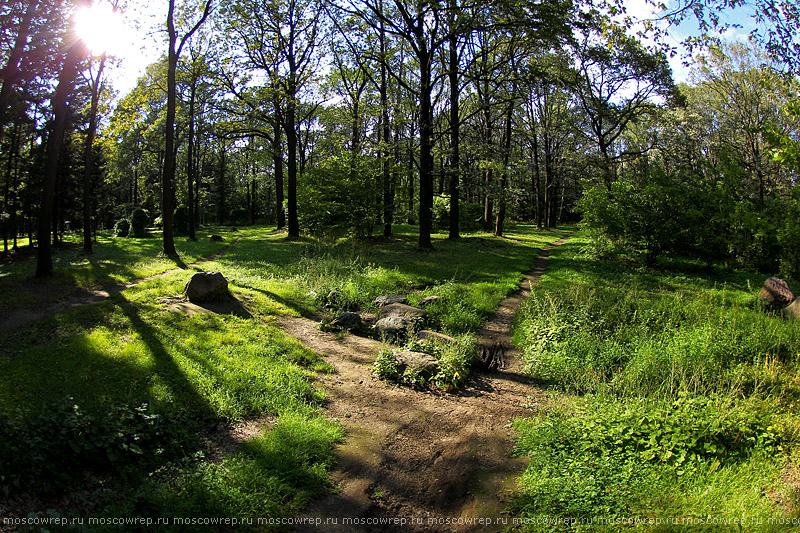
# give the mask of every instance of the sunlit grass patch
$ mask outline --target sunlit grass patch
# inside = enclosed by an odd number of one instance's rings
[[[515,326],[515,342],[523,348],[527,372],[541,384],[552,387],[555,407],[537,419],[516,421],[518,452],[532,459],[522,478],[513,510],[528,518],[547,516],[565,518],[706,517],[763,519],[761,530],[771,530],[765,518],[798,515],[795,491],[785,480],[793,462],[800,425],[796,407],[800,392],[797,377],[800,335],[797,325],[762,309],[755,296],[765,276],[731,272],[711,273],[673,257],[647,270],[623,263],[600,261],[582,254],[580,236],[552,253],[549,268],[530,300],[523,305]],[[645,531],[673,531],[665,521],[638,524]],[[594,523],[593,530],[614,531],[617,526]],[[579,523],[567,528],[533,527],[529,530],[581,529]]]

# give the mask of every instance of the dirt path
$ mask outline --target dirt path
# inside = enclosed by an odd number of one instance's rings
[[[98,303],[112,296],[141,283],[155,279],[162,278],[187,269],[203,265],[223,257],[234,246],[240,241],[241,237],[221,250],[198,261],[182,268],[175,268],[155,275],[125,283],[105,287],[98,289],[81,289],[70,292],[54,303],[38,308],[17,310],[9,317],[0,322],[0,335],[10,333],[56,315],[72,308]]]
[[[487,349],[503,348],[506,367],[493,373],[476,375],[457,395],[417,391],[376,381],[371,374],[371,365],[382,344],[376,341],[350,335],[342,339],[319,330],[318,323],[309,319],[286,317],[279,320],[283,328],[310,348],[322,354],[336,368],[336,373],[321,378],[321,384],[328,392],[327,413],[339,420],[347,430],[347,440],[337,450],[337,465],[331,476],[341,491],[311,505],[301,518],[321,521],[322,525],[298,526],[296,531],[435,531],[502,530],[506,524],[476,524],[477,519],[502,519],[507,496],[525,463],[523,459],[511,457],[510,419],[530,415],[544,399],[543,392],[531,386],[528,379],[519,372],[517,351],[512,348],[509,330],[514,315],[545,269],[550,249],[565,242],[566,237],[542,250],[532,270],[526,274],[517,292],[504,300],[497,311],[480,332],[480,342]]]

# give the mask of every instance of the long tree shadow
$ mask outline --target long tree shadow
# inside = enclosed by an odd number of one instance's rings
[[[271,291],[247,285],[238,285],[241,287],[262,294],[288,308],[298,313],[303,317],[316,320],[320,320],[322,317],[315,312],[313,308],[300,304],[299,302],[287,299]]]
[[[160,340],[156,329],[141,317],[136,305],[126,299],[124,294],[119,294],[114,302],[128,319],[131,327],[140,337],[147,347],[151,355],[154,364],[152,374],[157,375],[169,383],[171,387],[171,392],[175,399],[173,401],[182,407],[189,406],[192,412],[197,414],[199,419],[210,419],[215,417],[215,411],[207,399],[200,395],[192,383],[185,375],[183,369],[179,366]]]

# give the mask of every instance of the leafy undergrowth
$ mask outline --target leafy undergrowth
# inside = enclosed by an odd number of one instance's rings
[[[466,334],[459,336],[452,341],[422,340],[414,339],[406,343],[404,347],[399,349],[385,349],[378,353],[373,364],[373,374],[380,379],[402,385],[422,387],[431,385],[446,392],[454,390],[461,386],[468,376],[471,368],[477,357],[475,339],[474,335]],[[409,366],[400,370],[394,353],[402,349],[432,355],[438,363],[436,371],[428,375],[419,368]]]
[[[72,310],[0,339],[0,421],[0,495],[9,497],[18,513],[25,510],[50,516],[150,517],[155,518],[236,516],[253,519],[290,516],[327,487],[326,470],[333,459],[332,444],[343,437],[341,426],[324,418],[321,407],[325,392],[313,386],[314,374],[332,370],[327,363],[270,324],[274,314],[311,314],[323,308],[317,295],[335,288],[346,291],[364,309],[379,294],[406,291],[412,304],[428,294],[440,294],[451,302],[431,304],[432,325],[459,335],[475,330],[531,265],[539,247],[564,235],[566,231],[540,232],[524,226],[505,240],[471,236],[455,243],[436,235],[434,251],[417,252],[410,231],[385,241],[347,242],[331,247],[306,239],[288,241],[281,234],[258,229],[226,234],[226,242],[243,237],[229,254],[201,268],[225,273],[235,300],[229,301],[230,315],[201,309],[193,314],[179,313],[183,289],[194,269],[147,281],[96,305]],[[130,248],[116,256],[120,264],[105,271],[96,267],[105,245],[91,259],[68,266],[56,264],[63,276],[52,283],[90,285],[107,279],[122,281],[162,272],[176,265],[157,256],[152,239],[123,241]],[[242,420],[261,417],[269,422],[264,430],[237,447],[216,453],[215,434]],[[470,350],[439,349],[442,363],[435,384],[445,389],[461,384]],[[1,293],[10,299],[16,283],[24,283],[19,271],[4,270]],[[19,495],[33,495],[44,509],[20,509]],[[197,244],[196,257],[215,251],[203,248]],[[186,264],[197,258],[191,254],[182,256]],[[102,523],[88,529],[104,530]]]
[[[627,526],[649,531],[696,530],[739,530],[739,519],[745,530],[779,530],[799,513],[797,479],[792,479],[800,422],[797,413],[800,385],[797,378],[800,332],[796,324],[762,310],[755,295],[765,276],[734,273],[710,275],[674,259],[653,270],[638,270],[617,262],[598,262],[582,255],[580,237],[553,252],[547,273],[523,308],[515,326],[515,341],[523,348],[528,373],[542,384],[553,388],[553,407],[535,419],[516,421],[518,453],[531,457],[512,509],[525,519],[525,530],[617,530]]]

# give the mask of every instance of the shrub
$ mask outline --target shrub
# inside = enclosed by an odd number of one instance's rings
[[[475,339],[473,335],[463,335],[455,338],[455,342],[445,342],[433,340],[421,341],[417,339],[410,340],[403,349],[417,352],[426,353],[435,357],[439,364],[438,372],[427,380],[412,368],[407,368],[403,373],[399,372],[394,354],[396,350],[381,350],[373,363],[373,374],[380,379],[409,386],[417,386],[432,385],[446,392],[454,390],[461,386],[469,375],[471,366],[477,359]]]
[[[483,208],[480,204],[474,203],[469,203],[461,201],[459,204],[459,222],[461,231],[476,231],[482,226]],[[450,220],[450,212],[451,198],[448,196],[435,196],[432,209],[433,224],[436,229],[443,230],[449,228]]]
[[[176,235],[188,235],[189,231],[189,208],[184,204],[182,204],[175,209],[173,217],[173,230]]]
[[[133,210],[130,219],[131,229],[134,237],[141,238],[146,237],[147,235],[146,229],[150,222],[150,217],[148,212],[140,207]]]
[[[118,237],[127,237],[129,234],[131,225],[129,219],[124,218],[117,221],[114,228],[114,235]]]
[[[380,219],[380,210],[375,201],[378,193],[380,161],[378,159],[345,153],[339,156],[330,158],[308,171],[300,178],[302,187],[298,186],[298,214],[301,226],[310,234],[335,234],[339,232],[352,232],[359,236],[369,236]]]
[[[10,491],[32,487],[38,491],[46,491],[64,485],[87,469],[94,470],[121,466],[155,458],[176,441],[178,437],[168,434],[166,421],[151,411],[146,403],[138,407],[118,406],[103,415],[88,414],[68,397],[67,401],[51,405],[42,415],[0,418],[0,490],[8,495]]]

